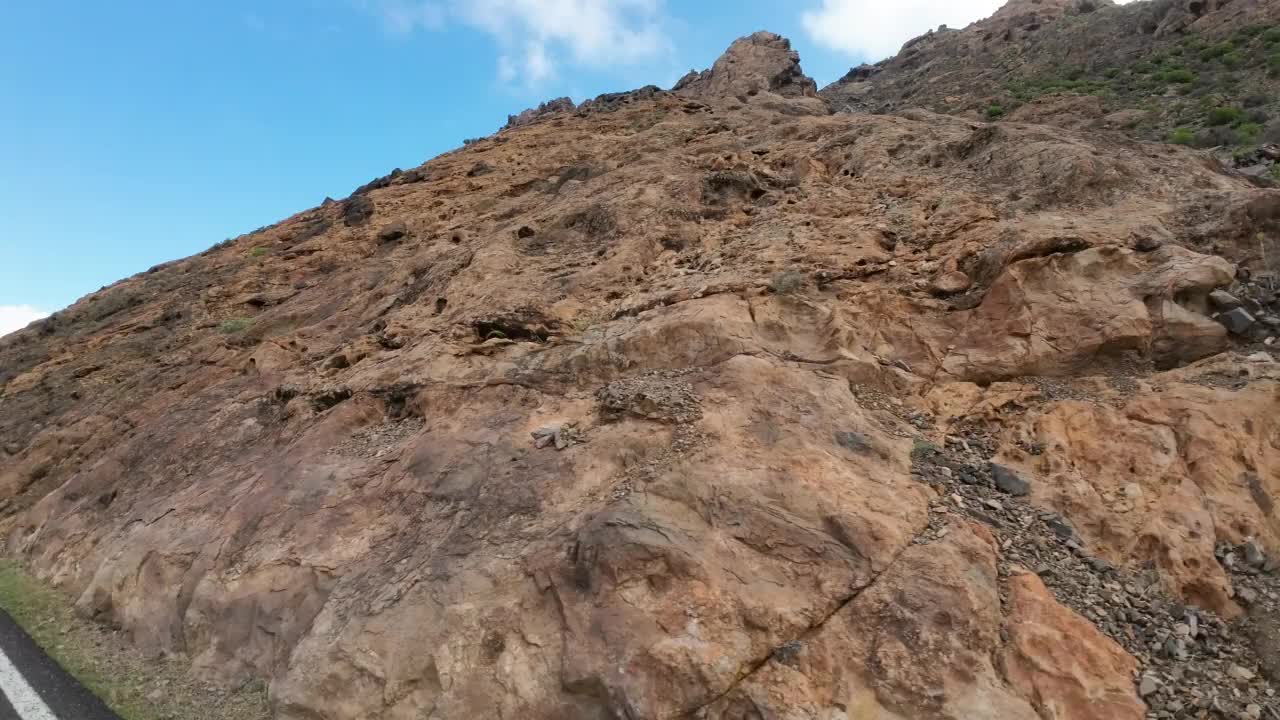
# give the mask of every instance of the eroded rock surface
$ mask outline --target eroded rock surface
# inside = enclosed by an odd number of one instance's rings
[[[187,655],[216,682],[267,679],[278,717],[293,720],[391,718],[1122,718],[1275,707],[1260,651],[1274,635],[1273,568],[1228,562],[1228,546],[1280,558],[1279,372],[1263,321],[1256,337],[1230,333],[1209,296],[1225,288],[1261,316],[1275,311],[1256,243],[1275,243],[1278,194],[1218,169],[1190,150],[1032,125],[998,125],[916,110],[898,115],[830,114],[783,38],[757,33],[672,93],[648,89],[570,108],[556,102],[496,135],[199,255],[126,279],[0,342],[0,523],[8,551],[149,652]],[[1195,659],[1216,673],[1173,685]],[[990,479],[992,462],[1013,471],[1025,486]],[[1206,630],[1181,631],[1190,612]],[[1255,674],[1231,681],[1232,664]]]

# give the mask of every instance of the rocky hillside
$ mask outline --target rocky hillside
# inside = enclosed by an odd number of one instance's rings
[[[1151,140],[1170,141],[1203,148],[1221,148],[1223,157],[1254,178],[1280,181],[1280,147],[1266,147],[1280,143],[1280,4],[1270,0],[1146,0],[1118,6],[1109,0],[1015,0],[987,19],[963,29],[940,28],[906,44],[900,54],[879,64],[860,66],[821,92],[837,109],[888,112],[915,107],[981,119],[1047,123],[1079,129],[1112,130]]]
[[[785,39],[757,32],[670,92],[652,88],[527,112],[497,134],[201,254],[124,280],[0,342],[0,505],[6,550],[146,651],[187,658],[213,682],[267,681],[278,719],[525,718],[1081,719],[1280,718],[1280,516],[1280,370],[1273,265],[1280,226],[1280,191],[1260,187],[1189,148],[1055,126],[913,111],[852,114],[816,91]]]

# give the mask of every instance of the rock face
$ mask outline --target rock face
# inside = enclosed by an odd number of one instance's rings
[[[683,96],[697,98],[724,98],[738,96],[754,96],[763,92],[794,98],[817,98],[817,84],[802,72],[799,55],[792,48],[789,40],[773,33],[762,31],[739,39],[719,58],[710,70],[700,72],[692,71],[678,82],[672,91]]]
[[[671,93],[648,88],[549,113],[209,251],[123,280],[0,342],[0,525],[7,551],[149,652],[185,656],[217,683],[265,679],[279,719],[524,718],[1143,718],[1140,676],[1152,673],[1151,707],[1275,708],[1259,650],[1272,638],[1265,559],[1279,557],[1280,377],[1273,347],[1232,336],[1213,318],[1215,289],[1262,308],[1268,302],[1257,241],[1275,242],[1280,197],[1185,150],[1045,126],[989,123],[917,110],[899,115],[828,114],[784,39],[757,33]],[[1249,681],[1188,674],[1191,660],[1255,671]],[[1263,568],[1224,559],[1249,542],[1264,559]],[[1253,634],[1230,631],[1248,608]],[[997,483],[991,462],[1016,476]]]

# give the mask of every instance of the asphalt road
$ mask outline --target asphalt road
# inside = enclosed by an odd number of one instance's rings
[[[121,720],[105,704],[75,680],[41,650],[7,613],[0,609],[0,720]]]

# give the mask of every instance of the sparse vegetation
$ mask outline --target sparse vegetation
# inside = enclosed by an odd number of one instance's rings
[[[1191,129],[1184,127],[1179,127],[1174,130],[1170,136],[1169,141],[1174,144],[1185,145],[1192,145],[1195,138],[1195,134]]]
[[[1217,107],[1209,111],[1206,119],[1208,124],[1212,126],[1217,126],[1230,125],[1239,122],[1243,117],[1243,112],[1240,108],[1227,106],[1229,107]]]
[[[1208,61],[1225,56],[1232,52],[1235,48],[1234,44],[1230,41],[1224,42],[1208,46],[1200,52],[1199,56],[1202,61]]]
[[[265,720],[269,715],[265,687],[260,681],[251,682],[233,694],[210,688],[190,675],[181,663],[161,660],[151,661],[128,646],[126,641],[103,627],[81,618],[75,613],[71,599],[31,578],[16,561],[0,561],[0,607],[69,673],[105,702],[124,720]]]
[[[250,257],[258,258],[268,254],[269,250],[267,248],[259,246],[260,247],[254,247],[250,252]]]
[[[769,287],[774,293],[781,294],[788,294],[796,292],[804,286],[805,282],[805,277],[803,273],[793,270],[789,270],[774,274],[769,282]]]
[[[990,119],[994,120],[1003,117],[1005,114],[1005,110],[1003,106],[998,104],[991,104],[986,111],[986,116]]]
[[[220,326],[220,331],[225,334],[233,334],[241,332],[251,327],[252,321],[247,318],[231,318],[223,321]]]
[[[1261,136],[1263,131],[1263,125],[1255,122],[1243,122],[1236,128],[1236,132],[1241,143],[1250,144],[1256,144]]]
[[[916,439],[913,445],[910,456],[913,463],[921,463],[928,460],[940,451],[940,447],[935,443],[922,439]]]
[[[235,242],[235,238],[226,238],[224,240],[214,244],[201,254],[205,254],[231,247]]]
[[[1162,82],[1168,84],[1191,84],[1197,81],[1198,75],[1190,70],[1185,68],[1173,68],[1162,71],[1157,78]]]

